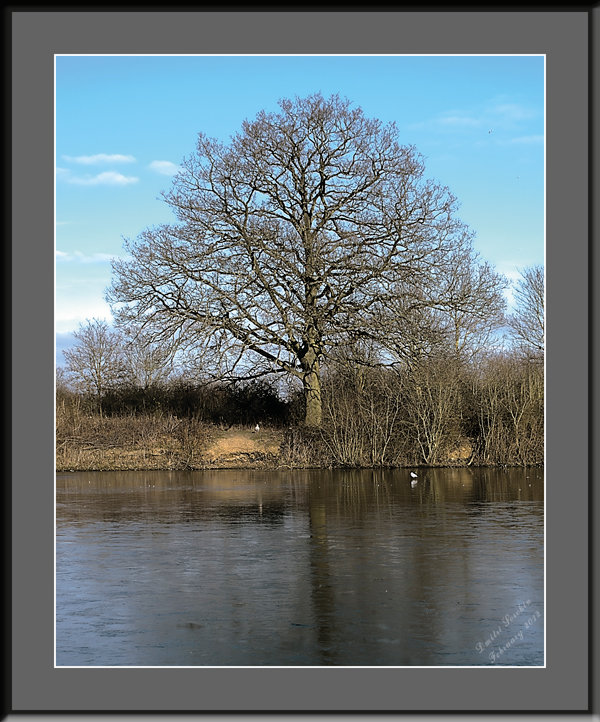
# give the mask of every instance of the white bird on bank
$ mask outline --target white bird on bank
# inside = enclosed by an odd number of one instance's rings
[[[258,422],[254,428],[254,432],[257,433],[261,430],[260,429]]]

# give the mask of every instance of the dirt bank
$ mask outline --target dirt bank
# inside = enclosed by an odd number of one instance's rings
[[[215,433],[212,440],[202,455],[204,463],[212,468],[232,468],[248,466],[277,465],[280,449],[283,439],[283,432],[279,430],[261,430],[257,432],[241,429],[225,431],[221,429]]]

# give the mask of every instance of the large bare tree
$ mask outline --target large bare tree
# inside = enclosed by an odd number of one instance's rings
[[[177,223],[146,229],[136,240],[125,242],[129,258],[115,261],[113,283],[106,296],[123,322],[134,321],[153,331],[155,340],[174,338],[197,349],[206,366],[218,367],[221,376],[250,376],[278,372],[296,377],[304,387],[306,426],[321,425],[321,367],[334,346],[379,333],[369,322],[375,310],[389,308],[399,287],[408,288],[447,266],[457,245],[467,246],[471,237],[456,215],[457,202],[448,189],[424,177],[424,161],[412,146],[399,145],[397,127],[369,118],[344,99],[317,94],[306,98],[280,101],[280,112],[260,112],[254,121],[244,121],[242,128],[227,144],[200,134],[195,152],[185,160],[165,200],[175,213]]]

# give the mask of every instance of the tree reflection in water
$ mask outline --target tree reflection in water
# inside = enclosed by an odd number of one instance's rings
[[[491,664],[488,652],[478,651],[477,644],[527,598],[541,617],[496,663],[524,666],[543,665],[543,469],[421,469],[418,485],[412,489],[408,470],[150,472],[58,474],[57,479],[57,665],[255,666],[438,666]],[[517,632],[518,618],[506,632]]]

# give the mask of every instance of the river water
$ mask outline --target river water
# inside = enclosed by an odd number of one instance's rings
[[[535,666],[544,665],[544,485],[542,469],[467,469],[418,469],[418,484],[411,485],[409,470],[287,471],[226,470],[199,472],[93,472],[56,475],[56,664],[70,666]]]

